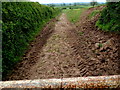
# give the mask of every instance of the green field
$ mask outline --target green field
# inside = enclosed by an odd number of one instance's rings
[[[62,12],[66,13],[67,17],[70,22],[75,23],[79,21],[80,19],[80,15],[83,11],[84,10],[86,9],[67,9]]]
[[[67,5],[69,6],[57,6],[57,8],[62,9],[77,9],[86,8],[90,8],[91,6],[90,5],[84,6],[86,5],[79,5],[73,6],[75,5],[71,6]]]

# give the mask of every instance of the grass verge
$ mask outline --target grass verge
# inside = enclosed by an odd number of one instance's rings
[[[100,10],[95,10],[87,17],[90,19],[95,16],[99,13],[100,13]]]

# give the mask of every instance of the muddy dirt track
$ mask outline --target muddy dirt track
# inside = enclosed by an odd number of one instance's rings
[[[118,55],[119,48],[119,44],[118,39],[119,41],[119,35],[104,32],[95,27],[95,23],[100,15],[97,15],[91,19],[91,20],[87,18],[87,15],[91,13],[95,8],[90,8],[81,15],[81,20],[75,25],[71,24],[67,19],[66,15],[63,13],[57,20],[53,20],[52,23],[48,23],[48,24],[40,34],[36,38],[31,44],[28,51],[26,53],[23,58],[23,61],[16,65],[15,70],[14,68],[13,73],[5,80],[14,80],[33,79],[37,79],[56,78],[75,77],[88,76],[92,76],[111,75],[115,75],[120,74],[120,59]],[[96,8],[97,9],[102,9],[102,7],[98,7],[100,8]]]

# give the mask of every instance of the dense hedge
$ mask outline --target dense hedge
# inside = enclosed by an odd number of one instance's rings
[[[96,25],[101,29],[107,31],[111,31],[120,32],[120,2],[108,2],[107,5],[107,7],[102,11],[100,19],[97,21]]]
[[[42,5],[36,2],[3,2],[2,5],[2,26],[3,34],[2,32],[3,38],[3,59],[2,63],[3,67],[3,76],[10,72],[10,71],[15,64],[21,59],[21,57],[24,53],[29,43],[34,37],[42,28],[45,23],[49,21],[52,18],[56,16],[59,11],[60,10],[54,9],[54,8]]]

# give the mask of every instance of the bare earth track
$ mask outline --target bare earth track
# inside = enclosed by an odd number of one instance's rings
[[[95,23],[100,15],[95,16],[92,20],[87,20],[87,15],[95,9],[92,8],[87,11],[83,13],[83,16],[81,16],[81,22],[76,23],[77,27],[69,22],[67,19],[66,15],[64,13],[60,16],[58,20],[53,20],[53,24],[48,24],[48,27],[45,28],[40,35],[37,36],[36,39],[31,45],[30,49],[26,53],[24,57],[22,62],[19,63],[13,71],[13,73],[5,80],[12,80],[33,79],[37,79],[56,78],[71,77],[90,76],[111,75],[115,75],[120,74],[120,60],[118,56],[118,52],[119,42],[118,43],[119,36],[117,35],[106,33],[99,30],[95,27]],[[102,47],[99,47],[98,43],[102,43]],[[103,9],[100,7],[96,9]]]

